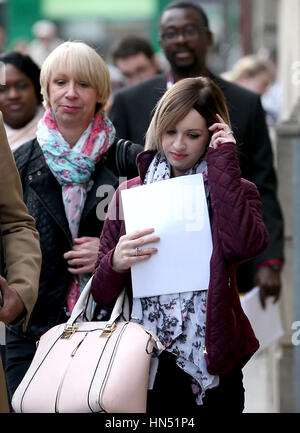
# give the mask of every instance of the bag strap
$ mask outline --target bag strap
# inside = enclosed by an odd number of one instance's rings
[[[64,328],[64,333],[74,332],[74,326],[78,318],[83,312],[85,308],[91,309],[92,305],[93,299],[90,289],[93,276],[92,276],[87,283],[83,290],[74,307],[71,315]],[[105,328],[103,332],[107,330],[110,332],[114,329],[114,324],[121,315],[126,320],[124,321],[129,321],[129,300],[125,288],[121,292],[116,301],[109,320],[105,322]],[[154,341],[159,351],[160,350],[164,350],[164,347],[161,343],[159,339],[153,332],[148,329],[143,327],[145,331]],[[148,343],[145,351],[150,354],[152,352],[148,352]],[[150,338],[148,342],[150,342]]]
[[[116,144],[115,161],[116,167],[119,174],[119,176],[125,176],[126,174],[126,154],[129,147],[131,146],[132,142],[128,140],[123,139],[119,139]]]
[[[93,275],[87,283],[82,291],[80,296],[77,301],[73,309],[70,317],[67,322],[67,326],[72,326],[80,316],[86,308],[86,316],[89,320],[91,318],[91,314],[93,299],[91,292],[91,284],[93,277]],[[128,300],[126,295],[125,297],[125,289],[123,289],[116,301],[109,320],[107,323],[110,324],[114,323],[121,315],[128,315],[127,320],[129,319],[129,305]]]

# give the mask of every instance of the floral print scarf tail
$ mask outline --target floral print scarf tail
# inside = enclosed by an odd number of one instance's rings
[[[37,140],[42,150],[47,164],[62,188],[62,196],[67,219],[69,224],[70,231],[73,239],[77,237],[82,213],[88,192],[92,186],[91,176],[95,168],[95,164],[112,144],[115,137],[115,130],[113,125],[107,117],[101,114],[97,114],[88,127],[83,133],[75,145],[71,148],[58,129],[57,124],[51,110],[48,109],[38,124],[37,133]],[[70,288],[67,300],[69,312],[71,312],[79,296],[81,290],[87,282],[89,275],[84,275],[75,277]]]

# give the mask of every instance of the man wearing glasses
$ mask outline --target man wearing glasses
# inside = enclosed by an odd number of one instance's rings
[[[279,203],[276,195],[277,181],[273,165],[273,156],[264,113],[259,96],[221,78],[216,76],[207,68],[206,61],[207,52],[213,41],[213,37],[206,14],[198,2],[186,1],[176,1],[167,5],[161,15],[159,22],[160,44],[170,65],[170,71],[166,74],[162,74],[116,93],[111,113],[111,118],[116,128],[118,136],[139,143],[144,143],[145,134],[149,125],[153,110],[157,102],[166,90],[175,82],[183,78],[201,76],[210,76],[223,91],[228,107],[233,130],[237,143],[237,148],[242,176],[256,184],[262,198],[264,221],[270,234],[269,246],[259,257],[240,266],[238,272],[238,287],[241,292],[246,292],[256,285],[260,287],[261,306],[265,306],[265,298],[273,295],[275,302],[279,298],[281,287],[280,271],[284,261],[283,257],[283,219]]]

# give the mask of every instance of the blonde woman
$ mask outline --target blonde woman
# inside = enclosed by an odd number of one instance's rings
[[[227,79],[237,84],[262,96],[269,88],[274,81],[275,78],[274,71],[271,67],[271,65],[268,61],[263,59],[258,56],[253,54],[240,58],[234,65],[231,71],[222,74],[223,78]]]
[[[15,153],[15,160],[20,173],[24,192],[24,199],[30,213],[35,219],[39,233],[43,258],[38,298],[26,331],[17,326],[7,328],[7,377],[9,390],[12,395],[29,366],[35,351],[36,342],[43,333],[56,324],[63,322],[72,310],[85,284],[93,271],[99,246],[99,237],[102,227],[106,205],[109,199],[108,192],[118,185],[120,174],[115,165],[115,131],[113,125],[105,113],[104,108],[110,95],[110,80],[108,68],[99,54],[87,44],[80,42],[66,42],[55,48],[42,65],[40,81],[46,112],[38,126],[36,138],[23,145]],[[126,172],[121,174],[129,177],[136,173],[135,157],[142,147],[132,144],[125,156]]]

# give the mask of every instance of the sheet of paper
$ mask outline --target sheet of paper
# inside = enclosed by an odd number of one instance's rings
[[[268,297],[266,301],[266,309],[264,310],[260,304],[259,295],[259,288],[256,287],[241,297],[241,305],[251,324],[255,334],[260,344],[259,350],[262,350],[277,340],[283,335],[283,331],[278,303],[273,303],[273,297]]]
[[[160,237],[160,241],[154,245],[159,249],[149,260],[135,264],[131,267],[133,291],[134,297],[145,297],[166,294],[207,289],[209,283],[210,271],[209,267],[212,250],[212,242],[210,224],[202,174],[188,175],[136,187],[122,191],[122,199],[126,229],[127,233],[146,228],[154,228],[156,234]]]

